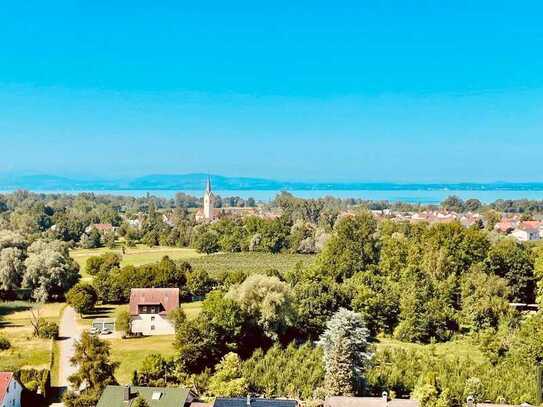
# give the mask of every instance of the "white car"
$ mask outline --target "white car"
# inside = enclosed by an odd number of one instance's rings
[[[109,329],[105,328],[101,330],[100,333],[102,335],[108,335],[112,333],[113,332]]]
[[[93,335],[95,335],[99,333],[101,331],[98,328],[94,327],[93,326],[90,330],[90,333]]]

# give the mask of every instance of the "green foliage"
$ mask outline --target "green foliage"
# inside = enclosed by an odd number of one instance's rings
[[[4,336],[0,336],[0,351],[9,349],[11,348],[11,344],[9,340]]]
[[[337,282],[341,282],[349,278],[358,272],[365,271],[367,267],[378,263],[378,244],[376,235],[377,229],[377,225],[376,221],[370,213],[363,212],[354,216],[342,218],[336,225],[334,229],[334,233],[319,257],[317,265],[320,269],[325,271],[334,278]]]
[[[116,321],[115,323],[116,329],[124,333],[124,335],[130,335],[131,331],[131,317],[128,311],[123,309],[117,313],[116,317]]]
[[[325,377],[325,383],[326,393],[331,396],[342,395],[355,395],[363,389],[363,374],[371,357],[370,347],[368,342],[369,332],[361,316],[354,312],[341,308],[331,317],[326,326],[326,330],[319,339],[319,344],[323,349],[324,353]]]
[[[80,340],[75,342],[75,349],[73,357],[70,359],[70,363],[77,366],[78,370],[68,378],[70,383],[75,388],[79,388],[84,382],[88,392],[100,392],[106,386],[110,384],[117,384],[114,376],[114,372],[119,363],[110,361],[110,348],[109,344],[92,335],[88,332],[84,331],[81,336]]]
[[[135,374],[136,379],[134,384],[142,386],[160,387],[164,387],[170,384],[174,384],[178,383],[174,368],[175,366],[173,361],[165,358],[156,352],[145,357],[142,362],[139,370]]]
[[[86,284],[79,283],[73,287],[69,290],[66,296],[67,303],[70,305],[80,314],[88,313],[93,310],[98,299],[98,296],[93,286]]]
[[[510,310],[508,299],[510,291],[505,280],[497,276],[487,274],[479,267],[474,267],[469,273],[463,276],[461,285],[462,311],[464,322],[478,330],[486,328],[496,328],[501,320]]]
[[[316,390],[324,385],[323,353],[321,348],[316,348],[308,342],[299,347],[293,344],[285,348],[276,344],[265,352],[260,349],[256,350],[249,360],[243,362],[243,376],[247,379],[250,391],[257,394],[262,394],[267,397],[282,397],[306,400],[313,398]]]
[[[143,398],[143,397],[139,396],[137,398],[133,400],[130,404],[131,407],[150,407],[149,403]]]
[[[198,297],[204,296],[212,290],[216,282],[211,278],[206,270],[202,268],[196,268],[187,274],[187,291],[192,295]]]
[[[225,355],[216,367],[216,371],[209,381],[209,391],[212,396],[219,397],[228,397],[243,396],[247,394],[247,380],[242,376],[241,361],[239,357],[236,353],[231,352]]]
[[[276,277],[270,277],[258,274],[253,274],[246,279],[243,283],[238,286],[233,286],[228,292],[227,297],[237,302],[245,313],[255,320],[267,335],[272,338],[277,338],[293,325],[295,317],[291,294],[291,289],[287,283],[281,281]]]
[[[514,302],[533,303],[535,299],[534,284],[534,259],[530,252],[523,246],[510,239],[504,239],[497,242],[490,250],[484,264],[488,272],[494,274],[507,280],[511,293],[510,299]]]
[[[95,275],[101,272],[110,272],[112,269],[120,267],[121,260],[121,256],[115,253],[107,252],[99,256],[93,256],[89,257],[86,261],[85,271],[90,275]]]
[[[59,334],[59,327],[57,323],[49,321],[41,320],[40,319],[37,334],[38,337],[46,339],[54,339],[58,338]]]
[[[204,253],[209,254],[213,253],[218,252],[220,248],[219,243],[219,236],[216,232],[212,231],[206,231],[196,236],[194,241],[193,246],[199,253]]]

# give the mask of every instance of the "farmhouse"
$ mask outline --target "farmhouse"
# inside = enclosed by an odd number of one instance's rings
[[[132,402],[138,398],[143,398],[150,406],[157,407],[183,407],[191,404],[195,397],[189,390],[179,387],[171,388],[151,387],[129,386],[116,386],[108,385],[104,390],[98,402],[97,407],[123,407],[132,405]]]
[[[174,334],[175,330],[173,325],[168,319],[168,313],[173,310],[179,308],[179,299],[180,293],[178,288],[137,288],[131,290],[129,307],[129,311],[131,318],[131,332],[135,334],[152,335],[165,335]]]
[[[20,383],[16,380],[12,372],[0,372],[0,407],[21,407],[21,401],[22,387]]]

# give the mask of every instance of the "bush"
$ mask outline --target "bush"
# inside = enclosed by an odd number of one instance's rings
[[[48,339],[54,339],[58,338],[59,332],[59,325],[53,322],[43,321],[43,319],[40,323],[38,330],[38,337]]]
[[[94,287],[88,284],[79,283],[71,288],[68,292],[66,296],[67,303],[74,307],[75,310],[80,314],[88,313],[93,310],[96,303],[98,299],[98,296]]]
[[[3,336],[0,336],[0,351],[2,350],[6,350],[10,348],[11,346],[11,344],[7,338]]]

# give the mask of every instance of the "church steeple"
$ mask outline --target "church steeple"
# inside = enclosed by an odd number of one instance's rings
[[[206,185],[206,187],[205,192],[210,193],[211,193],[211,180],[209,175],[207,178]]]
[[[204,218],[209,220],[214,219],[215,215],[214,209],[215,199],[211,189],[211,180],[209,175],[207,178],[204,194],[203,201],[204,206],[203,211]]]

